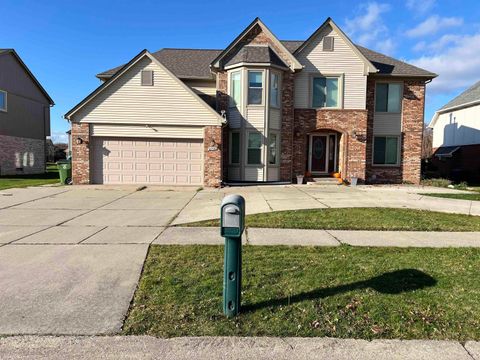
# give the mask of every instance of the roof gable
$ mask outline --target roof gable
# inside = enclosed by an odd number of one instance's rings
[[[292,53],[286,48],[266,26],[259,18],[256,18],[244,31],[231,42],[227,48],[220,53],[211,63],[211,67],[215,69],[221,69],[233,57],[245,46],[251,44],[257,44],[269,45],[271,48],[282,61],[286,63],[291,70],[294,71],[302,69],[302,66]]]
[[[296,56],[306,49],[317,37],[322,35],[325,29],[330,26],[351,49],[359,58],[364,64],[364,68],[365,74],[378,72],[378,70],[359,50],[348,37],[333,21],[330,16],[306,41],[295,50],[294,55]]]
[[[0,49],[0,56],[3,56],[9,54],[13,55],[13,56],[18,62],[25,72],[49,102],[52,106],[54,105],[54,101],[52,99],[40,83],[19,56],[14,49]]]
[[[456,97],[443,106],[439,111],[457,107],[480,101],[480,81],[479,81],[473,85]]]
[[[71,120],[77,114],[82,117],[90,116],[92,122],[98,121],[94,116],[102,117],[105,111],[110,112],[109,106],[118,110],[118,104],[123,102],[130,103],[130,109],[126,103],[127,113],[138,112],[138,117],[145,116],[145,123],[149,122],[148,117],[154,117],[155,121],[165,118],[165,124],[174,124],[171,108],[180,109],[184,106],[194,110],[198,116],[194,119],[197,126],[202,121],[217,125],[223,122],[223,118],[152,55],[147,50],[143,50],[106,82],[101,85],[67,113],[64,117]],[[149,70],[155,68],[155,73],[159,78],[154,78],[154,88],[138,90],[140,72],[147,64],[151,64]],[[154,105],[157,112],[150,115],[144,106],[132,110],[131,106],[136,106],[138,98],[143,105],[147,102]],[[99,112],[95,109],[103,105],[103,109]],[[161,103],[166,106],[156,106]],[[133,93],[130,91],[134,85]],[[169,91],[164,91],[166,86]],[[145,110],[146,114],[141,113]]]

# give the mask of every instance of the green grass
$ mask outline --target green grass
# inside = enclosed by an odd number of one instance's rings
[[[246,225],[250,227],[285,228],[310,229],[353,230],[391,230],[414,231],[480,231],[480,217],[458,214],[452,214],[420,210],[387,208],[330,208],[328,209],[318,209],[287,211],[282,211],[249,215],[246,216]],[[219,219],[192,223],[181,226],[219,226]]]
[[[241,314],[233,319],[226,319],[222,314],[223,246],[163,246],[153,245],[150,249],[139,286],[124,326],[123,334],[145,334],[163,337],[192,336],[319,336],[372,339],[377,338],[480,340],[480,280],[478,274],[480,249],[453,248],[437,249],[364,248],[343,246],[335,248],[305,247],[273,247],[245,246],[243,253],[243,281]]]
[[[455,194],[435,193],[424,193],[420,195],[422,195],[434,197],[445,198],[454,199],[467,200],[480,201],[480,192],[476,193],[464,193],[466,194],[461,193]]]
[[[0,176],[0,190],[12,188],[21,188],[33,186],[36,186],[59,183],[59,177],[57,167],[55,164],[47,164],[47,172],[43,174],[23,175]]]

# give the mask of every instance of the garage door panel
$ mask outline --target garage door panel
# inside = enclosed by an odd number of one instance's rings
[[[203,168],[203,143],[201,139],[130,139],[94,138],[94,144],[92,158],[93,181],[97,183],[114,184],[150,184],[173,185],[201,185],[203,180],[202,172]]]

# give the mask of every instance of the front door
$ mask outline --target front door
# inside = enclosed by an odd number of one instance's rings
[[[319,174],[323,174],[327,173],[327,149],[328,135],[312,135],[310,145],[311,143],[310,154],[310,172]]]

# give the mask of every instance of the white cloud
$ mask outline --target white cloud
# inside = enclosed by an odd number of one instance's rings
[[[459,26],[463,24],[463,19],[458,17],[441,17],[437,15],[432,15],[421,23],[412,29],[406,32],[406,35],[410,37],[420,37],[434,34],[443,29],[451,27]]]
[[[388,29],[383,20],[383,14],[390,10],[390,5],[382,3],[370,2],[369,3],[360,5],[360,11],[363,13],[345,21],[345,30],[348,35],[358,43],[383,52],[390,53],[394,51],[394,42],[388,35]]]
[[[407,8],[419,14],[423,14],[427,12],[433,8],[436,2],[436,0],[425,0],[421,1],[415,0],[407,0],[406,4]]]
[[[438,78],[434,79],[428,88],[430,92],[437,93],[450,93],[455,90],[469,86],[480,79],[480,57],[477,55],[480,54],[480,32],[476,34],[463,36],[450,35],[440,38],[439,42],[444,42],[450,46],[444,46],[442,50],[433,52],[432,55],[425,55],[416,59],[410,60],[410,63],[433,72],[439,74]]]
[[[447,34],[434,41],[428,43],[425,41],[421,41],[416,44],[412,49],[417,52],[420,51],[439,52],[445,48],[449,45],[457,43],[462,37],[459,35]]]

